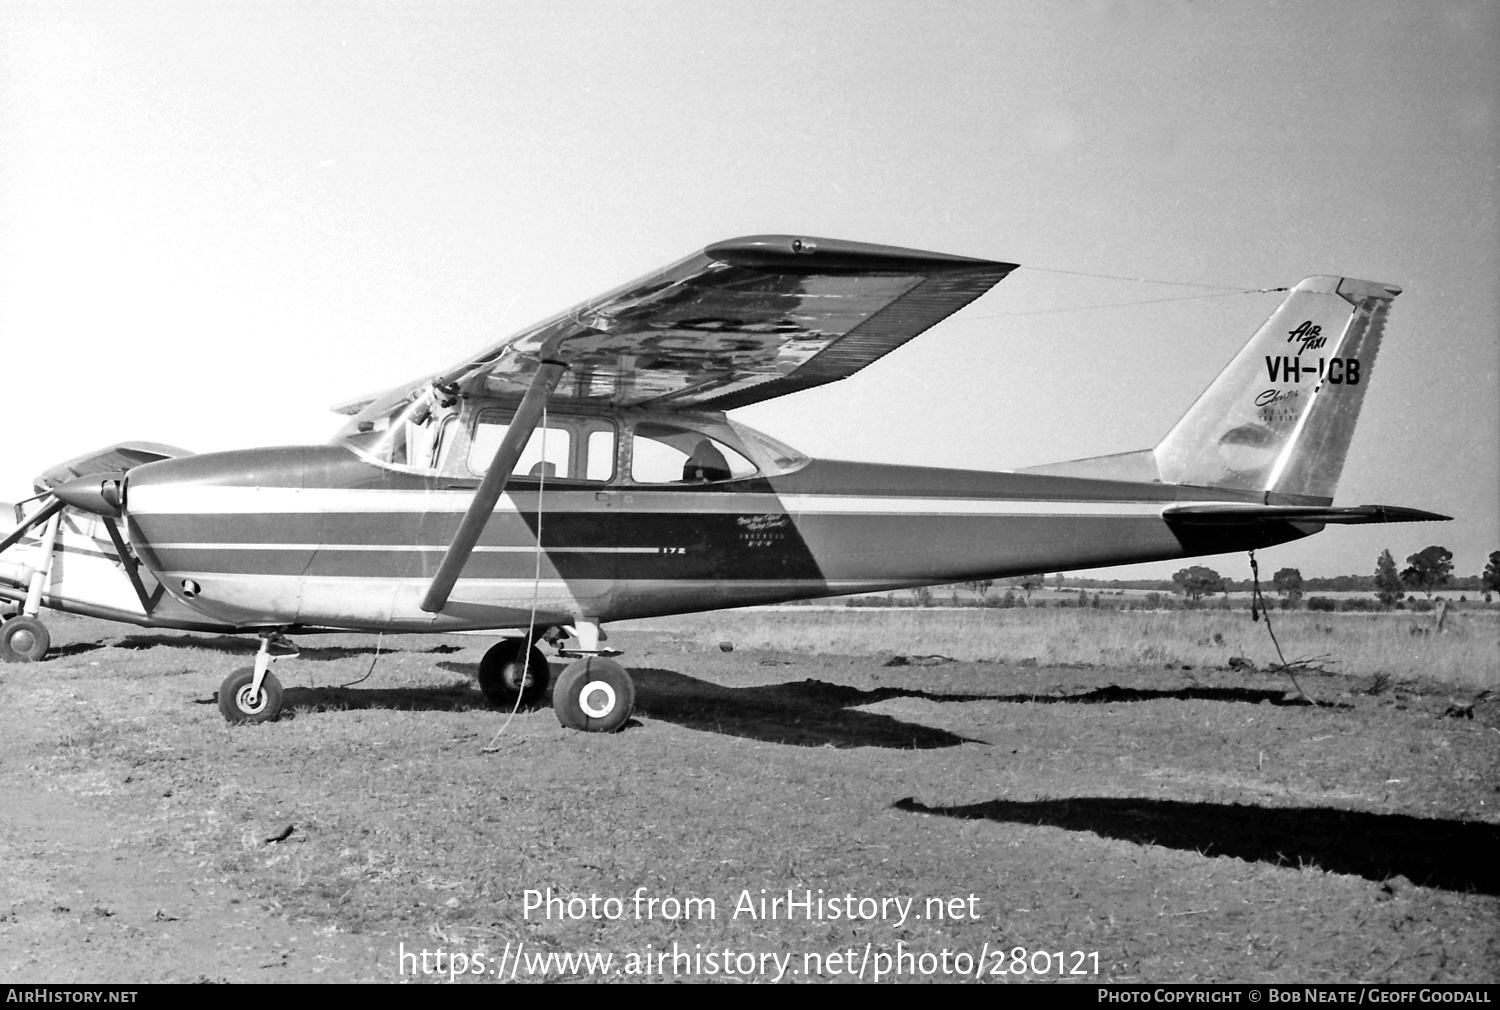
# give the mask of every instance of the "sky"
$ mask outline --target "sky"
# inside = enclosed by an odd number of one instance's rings
[[[848,380],[733,412],[733,416],[815,456],[1003,470],[1154,445],[1275,307],[1281,295],[1242,293],[1332,273],[1401,284],[1336,501],[1403,505],[1454,515],[1451,524],[1348,527],[1261,552],[1263,568],[1299,567],[1305,576],[1372,572],[1383,548],[1400,560],[1434,542],[1453,549],[1457,574],[1477,574],[1500,543],[1500,200],[1500,7],[1490,3],[938,3],[932,2],[40,3],[0,0],[0,352],[8,436],[0,453],[0,498],[16,500],[46,466],[120,439],[149,439],[199,451],[326,441],[338,425],[330,405],[433,372],[528,324],[726,237],[775,232],[886,243],[1023,264],[982,300]],[[1179,562],[1109,570],[1105,577],[1162,577]],[[1225,576],[1246,577],[1243,555],[1208,559]]]

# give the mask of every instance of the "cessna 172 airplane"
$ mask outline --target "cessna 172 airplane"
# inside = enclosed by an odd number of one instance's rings
[[[198,454],[149,443],[121,443],[47,470],[0,543],[0,595],[17,606],[0,628],[0,650],[8,660],[41,660],[50,646],[41,606],[152,627],[261,636],[255,663],[224,680],[217,699],[227,720],[256,723],[276,718],[283,695],[271,659],[296,652],[284,636],[297,633],[511,631],[480,662],[479,687],[496,704],[540,697],[551,675],[541,643],[574,660],[553,685],[553,705],[563,725],[596,732],[621,728],[635,704],[631,677],[603,644],[602,624],[621,619],[1253,549],[1312,535],[1326,524],[1447,519],[1413,509],[1331,504],[1397,286],[1323,275],[1303,280],[1155,448],[999,473],[812,459],[727,417],[724,411],[845,378],[952,314],[1005,278],[1014,264],[836,240],[758,235],[724,242],[525,330],[442,372],[339,408],[351,417],[331,444]]]

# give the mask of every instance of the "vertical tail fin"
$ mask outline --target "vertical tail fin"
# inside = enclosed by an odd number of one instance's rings
[[[1332,499],[1378,351],[1391,301],[1401,292],[1398,286],[1321,275],[1303,280],[1153,451],[1161,481]]]

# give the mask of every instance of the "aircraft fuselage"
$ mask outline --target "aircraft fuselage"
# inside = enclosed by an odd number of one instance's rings
[[[169,594],[218,625],[431,631],[525,626],[535,604],[538,622],[607,621],[1064,569],[1129,563],[1262,546],[1303,536],[1317,527],[1286,525],[1214,532],[1212,543],[1162,519],[1163,508],[1186,502],[1255,502],[1263,495],[1173,485],[818,460],[777,475],[716,482],[640,485],[515,478],[503,496],[442,613],[428,614],[418,605],[473,493],[475,482],[379,467],[341,446],[307,446],[205,454],[147,464],[129,473],[128,520],[133,547]]]

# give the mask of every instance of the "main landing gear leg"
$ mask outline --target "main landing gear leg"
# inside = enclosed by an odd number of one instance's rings
[[[261,723],[275,720],[280,713],[282,702],[282,689],[278,680],[270,671],[270,665],[277,657],[298,655],[295,647],[277,631],[262,635],[254,666],[241,668],[229,675],[221,685],[218,694],[218,705],[225,719],[232,723]]]

